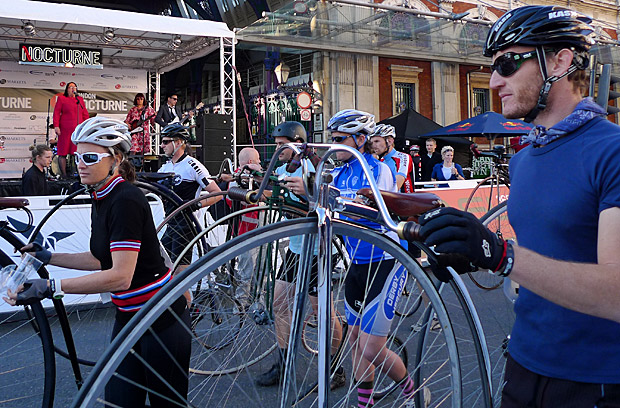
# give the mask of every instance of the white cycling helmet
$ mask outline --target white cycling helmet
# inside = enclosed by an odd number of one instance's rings
[[[85,143],[90,143],[110,148],[118,145],[123,153],[128,153],[131,147],[131,136],[127,124],[117,120],[99,116],[88,119],[77,126],[71,136],[71,140],[74,144]]]
[[[390,137],[395,138],[396,136],[395,130],[394,126],[387,124],[378,124],[370,135],[370,137],[379,136],[384,138],[389,136]]]
[[[351,134],[360,134],[365,135],[367,139],[374,130],[375,126],[374,115],[362,111],[351,109],[346,109],[335,114],[329,121],[327,126],[328,130],[341,132]]]

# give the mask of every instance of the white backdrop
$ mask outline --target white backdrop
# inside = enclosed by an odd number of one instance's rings
[[[103,70],[20,65],[15,62],[0,61],[0,179],[21,178],[22,172],[30,167],[28,146],[34,142],[41,143],[45,141],[48,100],[50,109],[50,123],[52,123],[53,109],[57,94],[62,94],[67,82],[75,82],[89,112],[123,120],[131,107],[135,94],[139,92],[146,93],[147,87],[147,72],[142,70],[108,68]],[[50,138],[54,138],[53,128],[50,132]]]

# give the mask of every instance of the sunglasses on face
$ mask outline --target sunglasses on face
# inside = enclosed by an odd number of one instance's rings
[[[85,165],[90,166],[98,163],[105,157],[109,157],[112,155],[109,153],[103,153],[87,152],[82,154],[75,152],[75,161],[76,165],[79,165],[80,159]]]
[[[354,136],[352,135],[349,135],[345,136],[332,136],[331,139],[333,143],[342,143],[348,138]]]
[[[510,76],[516,72],[526,60],[531,59],[536,57],[536,51],[529,51],[522,53],[508,52],[498,57],[493,63],[491,67],[491,71],[496,71],[500,76],[506,77]]]
[[[167,145],[173,141],[173,139],[162,139],[161,142],[161,144],[166,145]]]

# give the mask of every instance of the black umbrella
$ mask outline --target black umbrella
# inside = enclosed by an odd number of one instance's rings
[[[410,145],[416,144],[423,145],[424,141],[420,136],[425,134],[442,128],[442,126],[424,116],[412,109],[407,109],[399,114],[383,120],[378,123],[383,124],[389,124],[395,127],[396,135],[395,146],[397,150],[406,151]],[[447,138],[439,137],[435,140],[446,142],[442,144],[468,145],[472,142],[464,138],[457,138],[451,137]]]

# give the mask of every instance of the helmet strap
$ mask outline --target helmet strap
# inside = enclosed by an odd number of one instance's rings
[[[544,82],[539,93],[539,96],[536,107],[534,108],[525,116],[524,121],[528,123],[532,122],[538,115],[541,112],[547,107],[547,99],[553,83],[576,71],[577,67],[573,61],[566,72],[559,76],[548,76],[547,70],[546,57],[544,47],[540,46],[536,47],[539,65],[542,77]]]
[[[185,144],[184,140],[183,143],[182,143],[176,147],[175,148],[168,157],[171,159],[172,159],[181,147],[185,145]],[[180,140],[182,140],[181,138]]]
[[[356,145],[357,150],[361,150],[359,149],[364,146],[364,144],[368,141],[366,140],[364,141],[361,146],[358,144],[357,139],[358,136],[363,135],[360,133],[356,133],[351,135],[353,137],[355,145]]]

